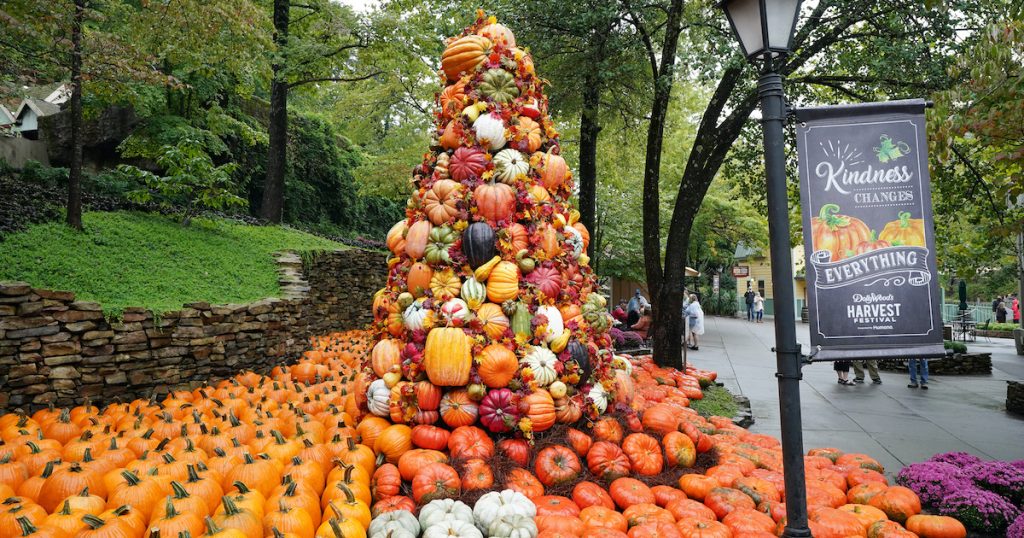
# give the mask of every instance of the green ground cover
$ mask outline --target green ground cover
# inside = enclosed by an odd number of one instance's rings
[[[738,407],[733,398],[732,393],[723,387],[712,385],[704,389],[704,395],[702,400],[690,400],[690,407],[699,413],[702,417],[719,416],[730,418],[736,415]]]
[[[59,223],[39,224],[8,236],[0,244],[0,280],[20,280],[42,288],[75,291],[78,299],[100,302],[108,314],[116,316],[125,306],[143,306],[158,313],[179,308],[186,302],[239,303],[279,295],[276,268],[271,253],[280,249],[321,250],[346,248],[339,243],[289,228],[274,226],[253,226],[222,219],[198,218],[187,228],[171,218],[157,214],[129,212],[90,212],[83,216],[85,232],[76,232]]]

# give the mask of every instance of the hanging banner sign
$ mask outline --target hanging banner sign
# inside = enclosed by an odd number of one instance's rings
[[[837,360],[883,358],[924,358],[944,356],[939,292],[937,279],[923,99],[904,101],[797,109],[797,138],[808,290],[812,360]]]

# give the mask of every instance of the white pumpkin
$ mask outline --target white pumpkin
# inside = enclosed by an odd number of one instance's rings
[[[482,283],[475,279],[475,277],[470,276],[463,284],[460,293],[461,297],[468,305],[472,310],[476,310],[487,300],[486,286]]]
[[[390,390],[383,379],[377,379],[370,384],[367,389],[367,405],[371,413],[378,416],[386,417],[390,415],[389,403],[390,399]]]
[[[487,533],[488,537],[493,538],[537,538],[538,530],[533,518],[521,515],[513,515],[499,518],[495,520],[489,525]]]
[[[470,309],[468,305],[464,300],[458,298],[454,298],[447,301],[442,305],[441,310],[442,315],[446,322],[450,324],[455,321],[464,321],[470,316]]]
[[[392,533],[391,538],[396,538],[402,535],[397,532],[400,531],[407,533],[415,538],[420,533],[420,526],[416,517],[411,512],[404,510],[399,510],[383,513],[372,520],[368,529],[368,534],[369,538],[377,538],[387,536],[390,530]]]
[[[587,396],[595,405],[599,413],[603,413],[607,410],[608,402],[608,393],[601,383],[595,383],[589,392]]]
[[[419,519],[420,526],[424,529],[427,529],[433,525],[446,520],[446,518],[467,522],[471,524],[474,522],[474,517],[473,510],[466,504],[453,499],[438,499],[432,501],[426,505],[420,510]]]
[[[536,313],[538,315],[543,315],[548,319],[544,340],[546,342],[550,342],[556,339],[562,335],[564,331],[564,324],[562,316],[559,310],[553,306],[547,305],[538,307]]]
[[[404,325],[411,331],[421,330],[428,331],[434,324],[434,311],[424,306],[424,299],[419,299],[408,306],[403,313],[402,317]]]
[[[575,228],[571,226],[567,226],[562,229],[566,234],[566,242],[572,249],[574,258],[579,258],[583,251],[584,241],[581,233]]]
[[[482,496],[476,503],[472,511],[478,527],[489,530],[492,523],[498,519],[516,516],[527,517],[531,519],[536,516],[536,505],[524,495],[511,489],[507,489],[500,492],[490,492]]]
[[[477,142],[492,151],[496,151],[502,148],[506,144],[505,133],[505,126],[503,120],[496,116],[488,113],[480,116],[474,122],[473,126],[476,136]]]
[[[539,346],[532,346],[526,356],[521,359],[520,364],[532,368],[533,376],[537,383],[538,387],[546,387],[557,379],[558,375],[555,369],[557,358],[547,347]]]
[[[520,152],[514,149],[509,148],[501,151],[496,154],[493,159],[495,178],[502,183],[513,184],[517,176],[529,174],[530,167],[529,159]]]
[[[423,538],[483,538],[483,535],[472,523],[462,520],[451,519],[442,521],[427,528],[423,534]]]

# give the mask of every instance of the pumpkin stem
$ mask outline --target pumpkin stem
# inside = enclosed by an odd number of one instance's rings
[[[837,204],[824,204],[819,211],[819,218],[830,230],[834,230],[838,228],[848,226],[850,222],[848,218],[844,216],[838,215],[840,208]]]
[[[340,522],[336,519],[332,518],[328,522],[336,538],[344,538],[343,532],[340,526]]]
[[[20,527],[22,532],[22,536],[28,537],[36,533],[37,529],[33,524],[27,517],[22,516],[15,519]]]
[[[69,500],[65,500],[60,511],[58,513],[61,515],[71,515],[72,512],[71,509]]]
[[[355,504],[356,499],[352,490],[343,483],[339,483],[338,488],[342,490],[345,495],[348,504]]]
[[[105,525],[105,521],[102,519],[92,514],[86,514],[80,519],[88,526],[93,530],[97,530],[101,528]]]
[[[201,480],[201,477],[199,475],[195,466],[190,463],[187,467],[187,474],[189,483],[193,483]]]
[[[272,531],[274,538],[284,538],[284,535],[276,526],[272,528]]]
[[[291,497],[295,496],[297,489],[298,482],[291,481],[288,485],[284,494],[283,497]]]
[[[235,503],[230,497],[225,495],[226,496],[222,496],[222,502],[224,506],[226,516],[233,516],[242,512]]]
[[[250,452],[245,452],[243,455],[243,460],[246,465],[250,465],[255,463],[255,459],[253,457]]]
[[[276,430],[271,430],[271,435],[274,437],[275,441],[278,445],[282,445],[286,443],[287,441],[286,440],[280,432]]]
[[[352,483],[352,474],[354,469],[354,465],[345,465],[344,480],[345,483],[350,484]]]
[[[236,481],[231,484],[238,490],[240,494],[245,495],[249,494],[251,491],[242,481]]]
[[[217,457],[226,457],[226,453],[222,448],[218,447],[216,447],[215,449],[214,447],[214,452]]]
[[[172,497],[168,496],[165,502],[165,519],[172,519],[179,514],[178,513],[172,501]]]
[[[207,535],[212,536],[216,535],[222,532],[222,530],[209,515],[204,518],[207,528]]]
[[[191,497],[186,489],[177,481],[172,481],[171,484],[172,491],[174,495],[172,496],[176,499],[183,499]]]
[[[899,224],[900,228],[906,229],[910,227],[910,223],[911,213],[909,212],[903,211],[898,213]]]
[[[160,538],[161,534],[160,533],[160,529],[156,527],[151,527],[149,533],[149,537],[152,538]]]
[[[123,470],[120,474],[125,480],[128,486],[137,486],[141,481],[138,475],[134,472],[127,470]]]

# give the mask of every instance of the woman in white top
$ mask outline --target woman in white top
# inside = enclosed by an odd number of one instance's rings
[[[704,334],[704,314],[702,309],[695,294],[691,294],[689,298],[689,304],[686,308],[685,314],[688,320],[689,327],[688,334],[689,349],[694,350],[698,350],[698,336]]]
[[[759,292],[755,292],[754,303],[754,310],[756,318],[756,323],[762,323],[763,314],[764,310],[764,299]]]

